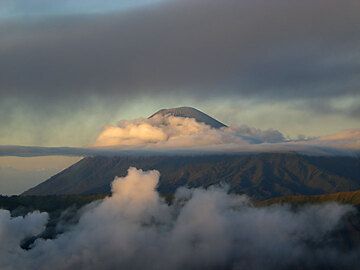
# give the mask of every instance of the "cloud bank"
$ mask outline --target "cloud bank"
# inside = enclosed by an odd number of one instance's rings
[[[141,118],[133,120],[124,120],[115,125],[109,125],[103,128],[92,145],[83,148],[67,147],[41,147],[6,145],[0,146],[0,156],[19,156],[23,157],[59,155],[69,156],[118,155],[116,156],[138,154],[143,155],[160,154],[195,154],[218,153],[287,152],[294,152],[311,155],[358,155],[360,148],[360,129],[347,130],[321,137],[307,137],[303,135],[293,138],[289,138],[279,131],[274,129],[263,130],[245,125],[224,127],[216,129],[190,118],[167,115],[157,115],[150,118]]]
[[[158,171],[144,171],[130,168],[126,177],[116,178],[112,184],[112,195],[100,202],[91,204],[82,209],[79,223],[70,227],[55,239],[49,240],[37,239],[29,251],[22,250],[19,246],[21,239],[26,236],[39,233],[46,223],[47,214],[34,212],[23,218],[10,218],[9,212],[0,210],[0,231],[2,242],[0,250],[0,269],[16,269],[176,269],[290,269],[295,266],[303,266],[306,270],[318,267],[342,269],[359,267],[357,253],[341,251],[331,240],[331,233],[340,226],[343,217],[353,211],[352,207],[333,203],[303,207],[294,212],[288,206],[253,207],[246,197],[227,194],[225,190],[220,188],[200,189],[179,189],[171,205],[166,204],[155,190],[160,175]]]
[[[127,121],[121,121],[116,125],[111,125],[104,128],[97,138],[94,146],[101,148],[105,147],[116,149],[186,149],[213,150],[236,151],[297,151],[316,152],[316,147],[333,149],[334,150],[360,150],[360,129],[354,129],[342,131],[327,136],[308,138],[304,136],[296,139],[289,139],[279,131],[274,129],[263,130],[245,125],[225,127],[217,129],[203,123],[199,122],[192,118],[181,117],[177,117],[169,115],[158,115],[147,119],[143,118]]]
[[[271,129],[263,131],[259,129],[249,127],[245,125],[238,127],[226,127],[218,129],[213,128],[203,123],[197,122],[194,118],[178,117],[167,115],[157,115],[148,119],[138,119],[130,121],[120,121],[116,126],[107,126],[100,134],[96,140],[95,146],[104,147],[112,146],[121,147],[133,146],[144,147],[162,147],[166,148],[197,147],[216,145],[226,145],[230,144],[241,145],[247,145],[255,143],[269,143],[284,142],[286,137],[278,131]]]

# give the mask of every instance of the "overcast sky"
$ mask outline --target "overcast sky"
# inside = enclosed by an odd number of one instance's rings
[[[301,134],[317,136],[349,128],[360,128],[360,2],[356,0],[316,0],[290,1],[271,0],[184,0],[100,1],[0,0],[0,144],[56,146],[85,146],[93,143],[103,126],[120,120],[146,116],[161,108],[186,105],[198,108],[228,124],[246,124],[260,128],[275,128],[290,136]]]

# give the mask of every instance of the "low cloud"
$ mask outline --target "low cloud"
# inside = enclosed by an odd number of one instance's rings
[[[169,148],[190,147],[196,147],[233,144],[238,145],[246,145],[260,143],[273,143],[284,142],[285,138],[283,134],[276,130],[270,129],[265,131],[243,125],[239,127],[225,127],[218,129],[213,128],[192,118],[176,117],[169,115],[157,115],[149,119],[138,119],[130,121],[122,121],[114,126],[107,126],[100,134],[96,140],[95,146],[107,147],[109,146],[126,147],[130,146],[151,147]]]
[[[20,255],[23,251],[18,248],[20,241],[27,237],[39,234],[45,229],[45,225],[48,218],[48,214],[44,212],[42,213],[36,211],[27,215],[23,217],[16,217],[12,218],[9,211],[0,209],[0,235],[1,239],[0,252],[0,265],[2,269],[7,269],[3,263],[3,257]]]
[[[100,149],[110,148],[114,150],[119,149],[142,149],[146,150],[167,149],[190,149],[201,150],[234,151],[266,152],[271,151],[295,151],[316,154],[335,154],[344,153],[349,150],[360,150],[360,129],[351,129],[320,137],[308,137],[301,135],[295,139],[288,138],[278,130],[272,129],[263,130],[245,125],[225,127],[217,129],[203,123],[197,122],[194,118],[176,117],[169,115],[157,115],[149,119],[143,118],[127,121],[121,121],[116,125],[111,125],[104,128],[97,138],[94,146]]]
[[[343,269],[350,266],[354,269],[359,267],[356,253],[341,251],[337,246],[332,244],[330,235],[341,225],[342,218],[354,210],[352,207],[333,203],[303,207],[294,212],[288,206],[253,207],[246,196],[230,195],[222,188],[198,189],[191,190],[182,188],[176,193],[173,204],[167,205],[155,190],[160,176],[158,171],[144,171],[130,168],[126,177],[116,178],[112,184],[112,195],[97,203],[90,204],[84,208],[78,224],[69,227],[66,232],[51,240],[37,239],[29,251],[21,250],[19,243],[23,237],[39,233],[46,223],[47,214],[35,212],[23,218],[10,218],[9,212],[2,210],[0,214],[0,231],[2,243],[0,250],[0,269],[172,269],[289,269],[300,265],[307,269],[318,267]]]

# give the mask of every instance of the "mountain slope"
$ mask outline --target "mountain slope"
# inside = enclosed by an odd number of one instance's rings
[[[217,128],[226,127],[226,125],[220,122],[206,114],[194,108],[190,107],[177,107],[179,108],[163,109],[162,109],[158,111],[149,117],[150,118],[151,118],[157,115],[165,116],[166,115],[170,115],[178,117],[182,117],[193,118],[197,121],[203,123],[204,123],[214,128]]]
[[[156,169],[160,171],[161,175],[158,190],[163,194],[172,194],[179,186],[198,187],[207,187],[215,184],[224,183],[229,186],[230,192],[247,194],[257,199],[263,199],[286,195],[313,195],[360,189],[360,159],[356,157],[313,157],[289,153],[263,154],[229,155],[168,156],[134,156],[112,157],[91,157],[85,158],[39,185],[27,191],[22,195],[87,194],[101,194],[110,192],[110,184],[115,176],[125,176],[128,168],[132,166],[145,170]]]
[[[349,204],[357,206],[360,206],[360,189],[355,191],[342,192],[319,195],[299,195],[287,196],[277,197],[265,200],[255,202],[255,206],[266,206],[274,204],[294,204],[298,205],[305,204],[313,204],[331,202],[336,202],[344,204]]]

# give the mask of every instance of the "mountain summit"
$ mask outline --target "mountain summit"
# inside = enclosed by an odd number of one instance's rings
[[[204,123],[214,128],[218,128],[227,127],[226,125],[213,118],[206,114],[194,108],[190,107],[176,107],[178,108],[162,109],[160,110],[155,113],[148,118],[151,118],[157,115],[166,116],[164,115],[169,115],[177,117],[180,117],[193,118],[198,122]]]

